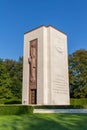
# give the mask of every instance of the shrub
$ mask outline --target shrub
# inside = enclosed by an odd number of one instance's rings
[[[83,98],[77,99],[72,98],[70,101],[71,103],[71,105],[76,106],[81,106],[83,108],[87,108],[87,98]]]
[[[22,103],[21,99],[17,99],[15,98],[11,99],[7,99],[3,98],[4,99],[0,99],[0,104],[21,104]]]
[[[15,105],[2,105],[4,106],[0,106],[0,115],[15,115],[28,114],[32,114],[33,112],[33,107],[31,106]]]
[[[12,100],[5,101],[4,104],[21,104],[22,103],[21,100],[17,99],[10,99]]]

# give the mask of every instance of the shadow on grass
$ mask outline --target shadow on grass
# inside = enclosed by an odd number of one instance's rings
[[[86,124],[87,117],[87,113],[86,115],[84,114],[31,114],[33,115],[28,115],[12,116],[1,116],[0,119],[0,130],[86,130],[87,128],[87,122]]]

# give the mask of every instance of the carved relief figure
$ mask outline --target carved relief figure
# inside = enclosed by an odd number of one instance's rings
[[[29,60],[30,66],[30,80],[31,82],[35,82],[36,80],[36,49],[34,44],[31,44],[30,51],[30,56]]]

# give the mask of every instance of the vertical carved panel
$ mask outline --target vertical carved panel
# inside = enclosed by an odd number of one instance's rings
[[[29,99],[29,103],[31,104],[35,104],[36,102],[36,100],[37,96],[36,98],[37,94],[36,96],[37,86],[37,39],[30,41],[30,51],[29,64],[29,69],[30,67],[29,71],[30,70],[29,74],[30,72],[29,76],[30,74],[29,79],[29,96],[30,94]],[[32,90],[34,92],[35,91],[35,93],[33,93],[33,96],[32,94]]]

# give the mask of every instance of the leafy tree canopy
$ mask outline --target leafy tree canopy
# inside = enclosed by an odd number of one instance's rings
[[[82,50],[78,50],[70,55],[69,56],[69,74],[70,76],[69,75],[70,81],[70,89],[71,97],[82,98],[87,98],[87,50],[86,50],[80,49]]]
[[[23,57],[19,57],[19,60],[17,61],[12,60],[8,59],[4,60],[0,59],[0,101],[4,99],[5,102],[2,103],[4,103],[9,100],[16,99],[20,99],[21,101],[22,86],[22,71]]]

